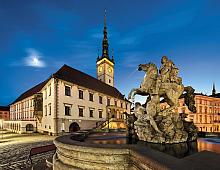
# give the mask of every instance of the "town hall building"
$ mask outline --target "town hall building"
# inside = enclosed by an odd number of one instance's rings
[[[109,56],[106,20],[106,16],[105,15],[102,48],[102,55],[97,57],[96,67],[97,73],[97,79],[85,73],[75,69],[67,65],[63,65],[59,70],[46,80],[20,95],[10,106],[10,120],[5,122],[7,129],[20,133],[31,133],[35,131],[52,135],[57,135],[63,132],[71,132],[79,130],[95,128],[107,120],[113,119],[124,120],[125,118],[124,112],[131,114],[130,112],[131,103],[115,88],[114,75],[114,65],[115,63],[114,58]],[[125,128],[125,124],[121,123],[116,128]]]

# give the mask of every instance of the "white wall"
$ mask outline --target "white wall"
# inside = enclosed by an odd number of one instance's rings
[[[123,107],[127,113],[130,113],[130,103],[122,100],[116,99],[110,96],[82,87],[80,87],[69,82],[66,82],[62,80],[58,80],[58,91],[57,106],[58,110],[57,111],[58,119],[56,120],[55,88],[55,79],[51,78],[48,82],[42,89],[40,92],[43,93],[43,116],[41,122],[37,121],[37,128],[39,132],[45,132],[55,134],[56,132],[56,125],[57,123],[58,133],[62,132],[61,131],[64,122],[64,127],[66,132],[69,132],[69,127],[72,122],[77,122],[81,129],[86,129],[94,127],[97,121],[104,121],[107,115],[106,114],[107,98],[110,98],[110,105],[115,105],[115,100],[117,100],[117,106],[121,108],[121,102],[123,103]],[[34,95],[25,99],[10,106],[10,115],[13,120],[21,120],[20,103],[29,102],[28,107],[24,108],[25,113],[28,120],[34,120],[33,115],[34,108],[32,103]],[[71,96],[65,96],[65,85],[70,86],[71,88]],[[65,115],[65,105],[71,106],[70,116]],[[79,117],[79,107],[84,107],[83,117]],[[83,91],[83,99],[79,99],[79,89]],[[89,100],[89,92],[93,93],[93,102]],[[90,117],[90,108],[94,109],[93,117]],[[99,118],[99,110],[102,110],[102,118]],[[102,104],[99,103],[99,96],[102,96]],[[51,104],[51,116],[49,113],[49,107]],[[46,113],[45,106],[47,106],[47,115]],[[51,96],[49,93],[51,87]],[[127,110],[126,109],[126,104],[128,105]]]

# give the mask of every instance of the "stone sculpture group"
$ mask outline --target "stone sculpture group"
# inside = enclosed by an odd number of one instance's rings
[[[161,66],[159,72],[156,65],[152,63],[144,64],[139,64],[138,70],[146,72],[144,79],[141,84],[139,88],[135,88],[130,91],[128,98],[133,101],[136,94],[144,96],[147,96],[146,102],[143,106],[139,103],[135,103],[135,110],[134,112],[137,119],[134,123],[134,127],[138,137],[140,141],[141,140],[154,143],[177,143],[189,141],[193,141],[197,139],[197,131],[195,126],[192,121],[185,121],[186,115],[185,113],[178,113],[173,111],[178,107],[179,98],[184,98],[185,103],[188,107],[191,112],[196,112],[194,97],[194,89],[190,86],[184,87],[182,83],[182,78],[178,76],[179,70],[172,61],[165,56],[163,56],[161,60]],[[165,102],[170,106],[165,109],[160,109],[161,102]]]

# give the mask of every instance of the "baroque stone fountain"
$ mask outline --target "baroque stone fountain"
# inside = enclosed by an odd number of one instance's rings
[[[128,98],[134,101],[135,94],[136,95],[148,96],[146,102],[143,106],[139,103],[135,103],[135,115],[138,119],[134,123],[135,132],[136,132],[139,139],[140,140],[153,143],[167,143],[171,144],[191,141],[195,141],[197,138],[197,131],[196,127],[192,121],[190,122],[185,120],[187,114],[183,113],[173,112],[178,106],[178,101],[180,97],[184,97],[185,103],[190,111],[196,112],[194,97],[194,89],[190,86],[185,87],[182,83],[182,78],[178,76],[179,70],[172,61],[165,56],[163,56],[161,60],[161,66],[159,72],[156,65],[152,63],[140,64],[138,70],[146,73],[142,82],[139,88],[133,88],[129,94]],[[162,111],[160,106],[161,102],[165,102],[170,106]]]
[[[178,113],[173,111],[178,105],[178,101],[180,97],[184,97],[186,105],[187,105],[190,111],[195,112],[194,90],[191,86],[183,87],[182,80],[178,75],[178,69],[171,60],[164,56],[162,59],[162,64],[159,70],[157,69],[156,65],[152,63],[144,64],[140,64],[138,69],[146,73],[140,87],[131,90],[129,97],[133,102],[136,95],[140,95],[147,96],[146,102],[143,106],[139,103],[135,103],[134,114],[127,114],[127,123],[128,137],[125,132],[121,133],[116,132],[112,133],[99,132],[91,130],[92,131],[83,131],[59,137],[53,141],[57,148],[53,158],[53,170],[68,169],[92,169],[101,170],[106,169],[113,170],[117,169],[122,170],[157,169],[159,170],[170,169],[193,169],[199,166],[193,162],[195,161],[184,159],[179,159],[174,155],[180,155],[181,157],[193,151],[196,146],[196,142],[189,142],[197,139],[197,131],[193,122],[187,122],[185,119],[186,115],[183,113]],[[159,107],[162,101],[167,103],[170,107],[163,110]],[[140,140],[136,144],[132,144],[126,140],[131,138],[137,138]],[[176,153],[170,156],[164,153]],[[155,151],[157,150],[162,151],[162,152]]]

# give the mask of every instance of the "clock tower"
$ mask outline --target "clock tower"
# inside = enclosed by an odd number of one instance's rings
[[[104,22],[104,28],[103,33],[104,35],[102,43],[102,55],[100,58],[98,55],[96,64],[97,70],[97,79],[98,79],[103,82],[109,85],[114,87],[114,60],[113,56],[112,56],[111,60],[109,56],[108,43],[107,33],[106,18],[106,11],[105,9]]]

